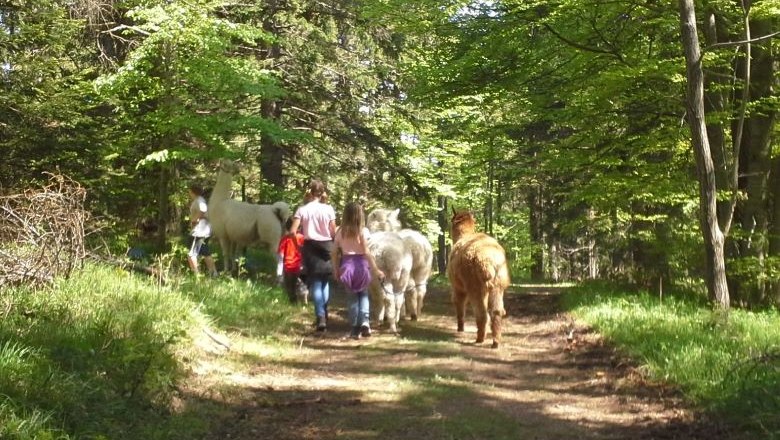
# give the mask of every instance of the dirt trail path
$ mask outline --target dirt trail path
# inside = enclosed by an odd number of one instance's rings
[[[338,310],[325,337],[307,333],[291,351],[260,355],[245,353],[254,366],[250,371],[233,375],[233,380],[243,388],[231,415],[211,438],[225,439],[513,439],[665,439],[725,438],[713,428],[690,422],[694,419],[671,390],[643,383],[636,372],[599,343],[597,336],[575,326],[569,317],[557,312],[557,291],[553,289],[519,288],[506,296],[507,320],[502,348],[493,351],[488,344],[474,345],[476,328],[469,313],[465,333],[457,335],[448,295],[442,288],[430,292],[423,318],[417,322],[401,321],[401,337],[379,333],[358,341],[346,339],[347,327],[344,308]],[[332,306],[344,306],[344,294],[336,294]]]

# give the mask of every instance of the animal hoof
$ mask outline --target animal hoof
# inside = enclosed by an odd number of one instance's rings
[[[474,342],[477,344],[480,344],[484,342],[484,338],[476,338],[478,339]]]
[[[463,325],[459,325],[457,329],[458,332],[464,332],[464,327]]]
[[[497,341],[493,341],[492,345],[491,346],[492,349],[497,349],[499,347],[499,343]]]
[[[411,315],[411,320],[413,321],[417,321],[418,318],[416,314],[412,314],[414,315]]]

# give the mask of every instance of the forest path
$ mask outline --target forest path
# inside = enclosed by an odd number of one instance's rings
[[[696,419],[673,390],[644,382],[639,374],[593,334],[558,309],[559,289],[545,287],[515,287],[504,297],[508,313],[501,349],[492,350],[489,343],[474,345],[476,330],[472,314],[468,313],[466,331],[458,335],[448,293],[442,288],[430,289],[422,318],[416,322],[401,321],[401,337],[381,332],[357,341],[347,338],[346,295],[341,291],[330,302],[335,312],[326,335],[301,334],[295,348],[262,354],[246,351],[242,355],[251,367],[230,377],[241,392],[232,398],[231,410],[211,439],[378,439],[667,439],[726,438],[723,432]]]

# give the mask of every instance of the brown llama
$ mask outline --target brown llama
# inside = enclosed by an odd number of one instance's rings
[[[475,219],[471,212],[457,212],[453,211],[453,217],[451,223],[451,235],[453,243],[447,268],[447,273],[452,289],[452,297],[457,313],[458,332],[464,332],[464,321],[466,304],[470,303],[476,316],[477,332],[476,344],[485,341],[487,319],[490,319],[493,341],[492,348],[498,348],[501,336],[502,317],[506,315],[503,300],[504,291],[510,284],[506,255],[502,246],[492,237],[486,234],[475,232]]]

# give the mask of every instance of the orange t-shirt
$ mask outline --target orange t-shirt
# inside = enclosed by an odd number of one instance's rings
[[[284,235],[280,240],[277,252],[282,255],[283,261],[283,269],[285,273],[297,274],[300,273],[302,264],[302,258],[300,248],[303,244],[304,238],[302,234],[296,233],[294,237],[289,235]]]

